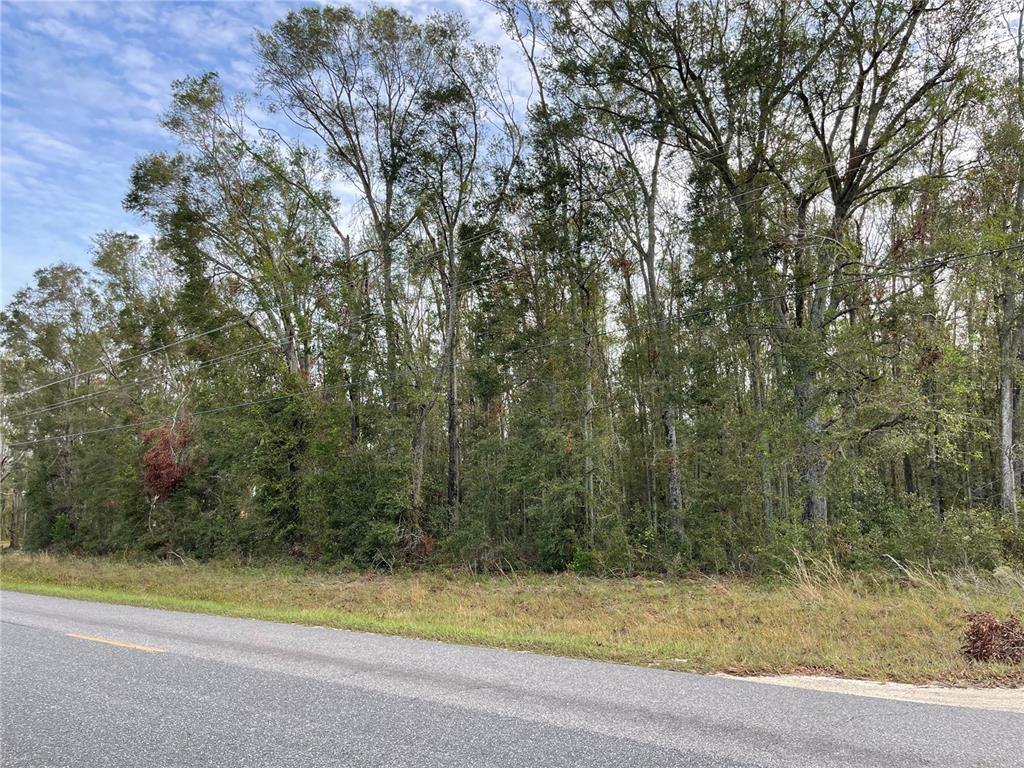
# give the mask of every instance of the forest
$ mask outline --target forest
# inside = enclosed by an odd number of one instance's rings
[[[2,311],[2,538],[21,549],[390,568],[445,564],[481,572],[523,569],[601,574],[769,573],[810,552],[857,570],[899,561],[950,569],[1024,563],[1020,512],[1024,463],[1024,3],[997,6],[986,0],[491,0],[510,44],[484,45],[461,16],[440,13],[416,20],[385,5],[304,7],[253,33],[255,75],[243,93],[208,71],[171,83],[162,129],[175,148],[137,158],[122,203],[152,235],[99,231],[86,269],[61,262],[39,270]]]

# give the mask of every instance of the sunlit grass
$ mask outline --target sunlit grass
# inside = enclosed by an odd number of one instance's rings
[[[296,566],[247,567],[217,563],[130,561],[7,553],[0,558],[0,583],[4,588],[69,597],[378,632],[702,672],[761,674],[818,672],[852,677],[911,682],[939,681],[962,684],[1024,683],[1024,669],[1005,665],[968,663],[959,654],[965,611],[990,611],[998,615],[1024,612],[1024,578],[1007,571],[998,578],[971,573],[952,576],[894,564],[893,573],[849,574],[828,563],[800,561],[790,577],[756,581],[733,578],[652,579],[597,579],[568,574],[483,577],[450,572],[364,573],[305,570]]]

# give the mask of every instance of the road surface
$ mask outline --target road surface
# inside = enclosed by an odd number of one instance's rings
[[[2,766],[170,767],[175,766],[412,766],[693,766],[882,766],[889,768],[920,766],[1024,766],[1024,715],[878,699],[766,685],[746,681],[326,629],[92,603],[6,592],[0,596],[0,692]]]

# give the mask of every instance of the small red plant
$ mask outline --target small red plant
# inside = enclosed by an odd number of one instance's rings
[[[1017,663],[1024,662],[1024,629],[1017,618],[1011,614],[1004,622],[998,619],[990,613],[984,612],[966,614],[968,626],[965,632],[962,650],[963,655],[971,661]]]

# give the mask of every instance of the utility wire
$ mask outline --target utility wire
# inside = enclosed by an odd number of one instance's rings
[[[148,349],[118,361],[115,365],[119,367],[127,363],[217,332],[248,323],[252,313],[247,318],[230,321],[214,328],[188,335],[154,348]],[[6,395],[9,398],[19,397],[84,376],[104,372],[109,366],[101,366],[89,370],[75,373],[35,387]],[[777,181],[747,189],[722,201],[718,206],[713,206],[711,210],[737,205],[749,195],[754,195],[777,186],[781,182]],[[477,234],[461,242],[462,245],[469,244],[490,235],[501,231],[501,227],[494,227]],[[729,150],[723,149],[716,153],[697,155],[698,159],[703,162],[709,162],[718,158],[728,156]],[[847,162],[877,154],[877,148],[850,155]],[[981,52],[991,51],[1012,40],[1001,39],[986,47]],[[824,173],[834,167],[835,163],[804,169]],[[355,288],[361,280],[349,280],[340,284]],[[624,185],[604,192],[610,194],[626,189],[630,185]],[[297,306],[301,301],[296,301],[277,309],[281,310]],[[437,255],[444,252],[445,248],[440,248],[424,256]],[[562,205],[557,204],[551,208],[542,210],[553,211]],[[322,298],[322,294],[314,294]],[[965,166],[958,166],[958,170]]]
[[[256,310],[252,310],[246,317],[231,321],[207,330],[191,334],[118,360],[114,365],[120,367],[129,362],[235,327],[248,324]],[[702,213],[726,209],[746,202],[746,198],[777,187],[780,182],[776,181],[745,189],[712,205],[700,207]],[[106,371],[110,366],[99,366],[88,370],[79,372],[24,390],[7,394],[7,398],[21,397],[78,378]],[[502,232],[502,227],[494,227],[478,233],[461,241],[461,245],[473,244],[491,235]],[[362,282],[362,278],[353,278],[313,293],[311,297],[324,298],[324,291],[336,289],[339,285],[355,289]],[[698,156],[700,161],[706,162],[728,154],[727,149],[714,154]],[[876,154],[877,150],[870,150],[850,156],[847,162]],[[425,258],[443,253],[446,248],[438,248],[419,256]],[[297,300],[276,309],[279,311],[294,308],[303,300]],[[628,184],[605,191],[605,195],[629,189]],[[561,203],[540,210],[539,213],[556,212]],[[812,171],[827,171],[833,166],[829,164],[808,169]]]
[[[119,368],[127,363],[230,328],[248,324],[256,310],[252,310],[245,318],[227,322],[219,326],[185,336],[157,347],[148,349],[119,360],[113,365]],[[7,398],[21,397],[77,378],[107,371],[110,366],[99,366],[92,369],[82,371],[24,390],[7,394]],[[310,298],[328,298],[324,292],[336,290],[339,286],[357,288],[364,281],[365,277],[349,279],[335,283],[311,294]],[[503,227],[497,226],[476,233],[460,241],[459,246],[473,245],[494,234],[503,233]],[[448,249],[442,247],[429,251],[416,254],[417,258],[424,259],[442,254]],[[294,308],[303,301],[297,300],[277,308],[277,312]],[[538,209],[538,213],[551,212],[562,206],[557,204],[551,207]],[[609,190],[609,194],[624,190],[627,186],[623,185]]]
[[[113,365],[119,368],[127,363],[230,328],[248,324],[256,310],[252,310],[247,317],[227,322],[219,326],[182,337],[154,348],[148,349],[119,360]],[[699,211],[704,214],[716,211],[722,211],[745,202],[747,198],[779,186],[779,180],[748,188],[708,206],[702,206]],[[8,394],[7,398],[21,397],[78,378],[106,371],[110,366],[99,366],[92,369],[75,373],[28,389]],[[461,241],[460,245],[473,244],[502,231],[502,227],[494,227],[475,234]],[[356,288],[362,281],[362,277],[343,281],[313,293],[311,297],[326,298],[323,293],[341,286]],[[728,154],[727,149],[714,154],[698,156],[700,161],[705,162]],[[847,162],[876,154],[878,150],[869,150],[864,152],[851,155]],[[439,248],[418,256],[426,258],[444,253],[445,248]],[[301,299],[277,308],[277,312],[299,306]],[[630,185],[624,185],[605,191],[605,195],[628,189]],[[827,171],[834,167],[830,164],[808,169],[812,171]],[[538,211],[544,213],[556,212],[561,203]],[[960,170],[965,166],[958,166],[955,170],[942,175],[949,175]]]
[[[210,329],[191,334],[118,360],[113,366],[119,368],[129,362],[155,354],[191,341],[235,327],[248,324],[256,309],[243,318],[230,321]],[[77,378],[107,371],[111,366],[99,366],[94,368],[79,372],[24,390],[7,394],[8,398],[22,397]],[[323,295],[326,290],[334,290],[340,286],[355,288],[361,283],[363,279],[349,279],[332,285],[312,294],[310,298],[327,298]],[[470,244],[499,230],[495,228],[474,235],[461,243]],[[279,311],[296,308],[303,300],[297,300],[275,309]],[[429,257],[443,253],[445,249],[440,248],[420,256]]]
[[[23,418],[56,410],[66,405],[84,401],[101,395],[115,393],[141,384],[171,376],[172,372],[155,374],[102,389],[69,398],[29,411],[13,414],[14,418]],[[280,340],[267,340],[243,349],[226,353],[202,362],[185,373],[190,373],[225,362],[278,346],[283,342]],[[458,289],[470,288],[489,284],[508,276],[518,270],[517,266],[510,266],[489,275],[470,279],[454,285]],[[349,319],[349,324],[381,317],[380,312],[372,312]],[[320,331],[315,330],[292,338],[293,343],[314,338]]]
[[[633,330],[653,327],[663,324],[677,324],[685,320],[704,316],[725,310],[747,307],[822,290],[822,285],[738,302],[728,303],[680,314],[662,321],[647,321],[604,331],[598,331],[521,347],[506,351],[503,355],[518,355],[531,351],[538,351],[597,338],[620,335]],[[1024,249],[1024,243],[999,248],[953,256],[938,263],[933,258],[918,265],[832,283],[824,287],[829,290],[863,283],[868,279],[903,276],[910,271],[924,270],[930,271],[953,262]],[[171,420],[174,416],[164,416],[141,422],[123,425],[115,425],[63,435],[55,435],[39,439],[9,443],[8,448],[19,448],[62,439],[68,439],[161,423]],[[205,415],[317,393],[331,392],[340,386],[323,386],[275,396],[196,411],[191,415]]]
[[[69,398],[29,411],[15,414],[15,418],[24,418],[53,411],[64,406],[87,400],[106,394],[110,394],[173,375],[169,372],[156,374],[103,389]],[[251,346],[242,350],[227,353],[203,362],[187,373],[190,373],[280,345],[280,340],[269,340]],[[518,270],[514,265],[487,276],[473,279],[457,284],[460,289],[489,284]],[[348,320],[353,323],[380,317],[380,313],[374,312]],[[297,342],[315,337],[319,331],[312,331],[306,334],[294,337],[292,341]],[[862,273],[856,276],[861,280],[866,280],[879,275]],[[772,269],[755,277],[762,277],[768,274],[777,274]],[[936,259],[936,268],[941,268],[950,262],[939,263]],[[974,255],[987,255],[988,252],[982,252]],[[894,276],[890,271],[885,277]]]

